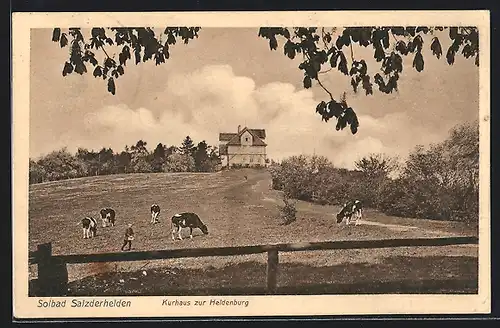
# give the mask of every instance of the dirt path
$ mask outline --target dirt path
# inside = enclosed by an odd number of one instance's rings
[[[443,230],[427,229],[410,225],[396,224],[386,223],[368,220],[364,219],[360,219],[358,225],[365,225],[381,227],[397,232],[404,232],[414,230],[427,234],[440,236],[449,235],[450,233]],[[269,203],[269,202],[277,204],[282,202],[280,198],[282,194],[278,191],[272,190],[268,180],[259,180],[251,186],[252,191],[258,194],[262,203]],[[318,211],[323,212],[327,215],[334,215],[330,213],[337,213],[340,207],[336,206],[323,206],[302,201],[298,201],[297,204],[298,209],[304,212],[318,213]],[[475,245],[469,245],[472,247]]]

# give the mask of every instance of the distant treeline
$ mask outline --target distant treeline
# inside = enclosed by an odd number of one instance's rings
[[[479,137],[478,122],[456,126],[451,130],[448,138],[443,142],[426,147],[418,146],[409,155],[405,163],[401,164],[394,158],[380,154],[373,154],[355,162],[356,170],[336,169],[327,158],[319,156],[293,156],[285,159],[279,163],[273,162],[270,167],[274,189],[283,190],[287,197],[326,204],[339,205],[352,198],[360,199],[366,207],[376,208],[388,214],[404,217],[425,218],[443,220],[459,220],[477,223],[479,206]]]
[[[30,159],[29,168],[29,184],[51,181],[90,176],[129,173],[167,172],[211,172],[220,169],[221,160],[216,147],[208,145],[204,140],[196,144],[188,135],[179,147],[173,146],[168,147],[160,142],[152,152],[147,149],[147,142],[140,140],[134,145],[125,147],[122,152],[115,152],[110,148],[102,148],[99,152],[82,148],[77,149],[76,154],[72,154],[65,148],[50,153],[36,160]]]

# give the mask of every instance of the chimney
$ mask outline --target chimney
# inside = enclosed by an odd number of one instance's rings
[[[237,132],[240,133],[241,129],[241,125],[238,125],[238,127]]]

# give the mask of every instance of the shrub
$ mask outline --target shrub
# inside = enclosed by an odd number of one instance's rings
[[[296,202],[291,200],[290,200],[289,196],[285,193],[284,192],[283,197],[284,206],[280,206],[280,212],[282,220],[282,225],[288,225],[296,221],[296,212],[297,214],[296,206]]]

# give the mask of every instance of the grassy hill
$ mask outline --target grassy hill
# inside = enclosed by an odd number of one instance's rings
[[[278,205],[282,205],[280,192],[270,189],[270,177],[266,171],[249,169],[214,173],[142,174],[118,175],[85,178],[31,185],[29,201],[29,250],[35,250],[37,244],[52,241],[54,254],[76,254],[119,251],[127,223],[133,223],[136,236],[132,250],[233,246],[271,243],[394,238],[437,237],[478,234],[458,222],[446,222],[392,217],[366,209],[361,225],[345,227],[334,222],[338,207],[298,202],[297,221],[288,226],[280,226]],[[351,284],[365,283],[373,289],[377,280],[380,284],[379,292],[392,291],[383,283],[398,282],[392,287],[412,283],[408,290],[415,292],[427,290],[465,292],[477,292],[477,246],[449,246],[367,250],[349,250],[298,252],[280,255],[280,263],[286,263],[279,275],[282,288],[293,287],[293,293],[309,290],[295,287],[315,283],[310,292],[325,290],[317,284],[330,286],[334,281],[338,288],[330,292],[342,292],[342,290],[366,290]],[[194,293],[223,288],[235,291],[239,288],[265,286],[265,255],[162,260],[149,262],[106,263],[68,266],[73,293],[92,295],[103,294],[133,294],[179,292],[179,288],[190,286],[184,280],[186,275],[203,282]],[[209,234],[205,236],[197,229],[193,240],[171,241],[170,216],[182,211],[195,211],[209,228]],[[99,209],[108,205],[116,210],[116,226],[105,228],[99,226],[96,239],[83,239],[79,222],[86,214],[99,218]],[[149,224],[151,203],[157,203],[161,206],[160,223],[155,225]],[[33,266],[30,271],[31,278],[36,278],[36,270]],[[449,283],[430,283],[443,280]],[[152,288],[151,283],[157,283],[158,287]],[[144,276],[142,270],[151,273]]]

